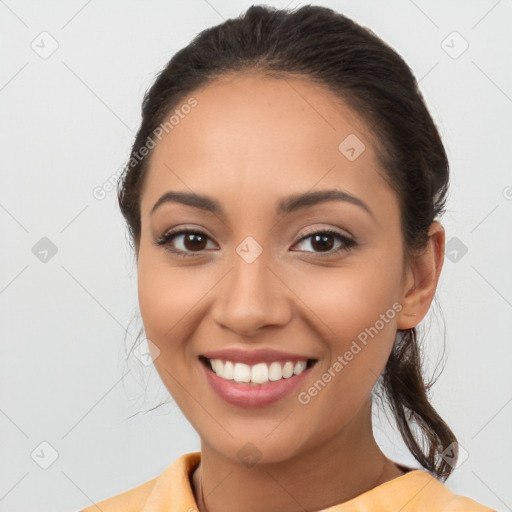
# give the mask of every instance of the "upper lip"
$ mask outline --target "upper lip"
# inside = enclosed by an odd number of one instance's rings
[[[290,361],[294,362],[299,361],[307,361],[311,359],[316,359],[306,355],[294,353],[289,353],[272,349],[255,349],[250,351],[237,348],[230,348],[232,349],[215,350],[204,353],[201,355],[211,360],[214,359],[228,360],[234,362],[240,362],[248,365],[252,365],[264,362],[278,361],[285,362]]]

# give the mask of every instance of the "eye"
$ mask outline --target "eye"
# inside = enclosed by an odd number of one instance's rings
[[[182,229],[167,232],[157,239],[155,242],[157,246],[163,246],[168,251],[180,257],[185,257],[197,255],[202,253],[208,241],[211,241],[210,237],[202,231],[182,228]],[[327,229],[310,233],[300,239],[298,244],[302,243],[311,238],[309,244],[313,251],[302,250],[306,252],[313,252],[320,256],[331,256],[339,253],[343,251],[348,251],[353,247],[357,245],[355,241],[334,230]],[[339,241],[340,245],[333,250],[333,238]],[[173,244],[182,239],[177,248]]]
[[[348,251],[353,247],[357,245],[355,241],[334,230],[327,229],[310,233],[300,239],[299,243],[303,242],[310,239],[309,246],[320,251],[319,256],[332,256],[333,254],[337,254],[343,251]],[[336,249],[332,250],[333,244],[332,239],[334,238],[342,243]]]
[[[211,238],[203,232],[198,230],[182,229],[181,230],[169,231],[157,239],[155,243],[159,246],[163,246],[168,251],[181,257],[193,256],[202,252],[205,247],[205,242]],[[172,242],[174,242],[183,237],[181,243],[178,243],[178,248],[172,246]]]

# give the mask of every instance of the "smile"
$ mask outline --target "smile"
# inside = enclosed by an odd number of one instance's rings
[[[294,362],[288,361],[283,364],[276,361],[269,363],[258,363],[252,366],[241,363],[229,361],[210,360],[203,356],[199,356],[200,363],[203,368],[207,381],[214,392],[229,404],[244,408],[252,408],[263,407],[274,403],[288,395],[306,378],[319,360],[298,361]],[[246,379],[243,381],[238,381],[233,378],[227,379],[231,370],[234,377]],[[260,382],[252,382],[254,370],[255,380]],[[215,373],[214,367],[220,374]],[[293,373],[289,374],[293,366]]]
[[[217,376],[228,381],[232,380],[239,383],[249,383],[254,385],[258,385],[290,378],[295,375],[299,375],[316,363],[316,359],[303,360],[294,362],[290,361],[283,362],[275,361],[268,363],[260,363],[252,365],[227,360],[215,359],[210,359],[200,356],[201,361],[208,365]]]

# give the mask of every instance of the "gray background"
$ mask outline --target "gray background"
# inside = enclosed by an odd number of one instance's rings
[[[181,454],[199,449],[199,438],[173,402],[142,415],[168,396],[154,369],[124,355],[142,323],[137,317],[136,269],[114,193],[107,188],[126,160],[137,128],[142,97],[165,62],[201,30],[242,12],[251,2],[229,0],[36,2],[0,0],[0,65],[1,145],[0,220],[1,224],[0,325],[0,512],[75,510],[134,487],[158,475]],[[451,163],[451,190],[447,213],[442,221],[447,233],[448,248],[435,303],[424,322],[428,352],[427,369],[441,361],[443,333],[446,329],[445,367],[430,395],[435,406],[457,436],[467,455],[446,483],[449,488],[499,510],[511,510],[512,394],[510,375],[512,328],[512,181],[510,147],[512,136],[512,75],[510,71],[512,1],[438,1],[402,0],[393,2],[365,1],[312,2],[339,10],[374,31],[397,50],[411,66],[443,138]],[[376,417],[375,435],[386,453],[398,461],[419,467],[383,415]],[[303,3],[278,1],[269,5],[295,7]],[[105,192],[103,200],[93,196],[99,186]]]

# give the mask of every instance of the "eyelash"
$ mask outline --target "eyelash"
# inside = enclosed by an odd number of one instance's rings
[[[186,234],[192,234],[202,236],[211,239],[204,232],[192,229],[181,229],[174,231],[170,231],[164,234],[155,241],[156,246],[163,246],[164,249],[179,257],[192,257],[197,255],[204,251],[193,252],[189,252],[173,249],[169,245],[170,241],[179,235]],[[299,243],[315,235],[326,234],[334,236],[344,244],[336,249],[323,253],[313,253],[321,257],[326,257],[335,255],[343,252],[347,252],[357,245],[355,241],[343,235],[337,231],[328,229],[308,233],[296,242]],[[312,252],[310,251],[302,251],[305,252]]]

